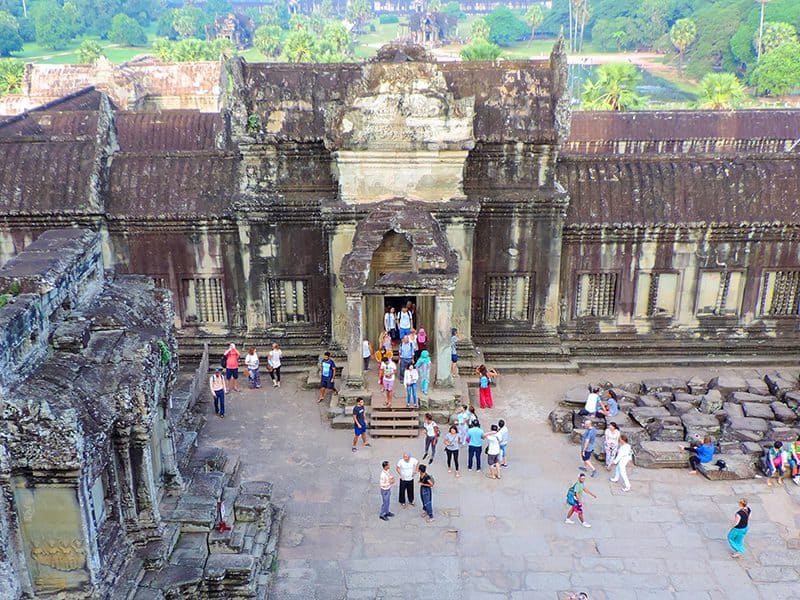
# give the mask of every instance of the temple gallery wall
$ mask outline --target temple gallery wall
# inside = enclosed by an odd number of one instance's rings
[[[169,103],[131,101],[126,86],[63,90],[68,96],[0,123],[0,252],[0,262],[7,261],[52,226],[78,226],[98,232],[103,259],[119,273],[143,274],[175,295],[175,323],[183,355],[200,356],[204,344],[281,342],[292,360],[314,361],[322,344],[354,360],[363,334],[375,338],[385,304],[404,298],[415,300],[439,361],[446,368],[450,327],[460,329],[462,355],[524,366],[546,361],[569,365],[640,361],[678,362],[688,356],[709,360],[769,356],[772,361],[787,360],[798,339],[800,296],[798,132],[800,111],[571,113],[566,92],[567,64],[559,45],[548,60],[488,63],[436,63],[418,46],[388,46],[368,63],[320,65],[250,64],[237,58],[206,74],[203,88],[220,91],[218,106],[199,111],[196,96],[170,97]],[[186,66],[192,73],[175,73],[178,93],[189,76],[202,78],[203,68]],[[446,384],[448,375],[443,367],[436,375]]]

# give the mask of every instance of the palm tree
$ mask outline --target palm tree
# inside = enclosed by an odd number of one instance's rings
[[[468,45],[463,48],[460,53],[461,58],[466,61],[495,60],[500,57],[501,51],[500,47],[482,38],[477,38]]]
[[[536,28],[541,25],[544,19],[544,12],[540,4],[531,5],[526,12],[524,18],[531,30],[531,36],[530,41],[533,42]]]
[[[287,37],[284,46],[284,52],[287,62],[314,62],[315,37],[307,30],[303,29],[292,31]]]
[[[695,23],[691,19],[683,18],[675,22],[670,30],[670,37],[671,41],[678,51],[679,55],[678,71],[681,75],[685,50],[696,40],[697,31]]]
[[[721,110],[730,110],[740,105],[746,97],[745,91],[740,81],[731,73],[707,73],[700,82],[700,90],[698,94],[697,107],[702,109]]]
[[[473,41],[480,39],[488,40],[490,32],[489,26],[485,19],[481,17],[477,19],[472,23],[471,28],[471,37]]]
[[[591,110],[604,110],[627,111],[642,108],[647,100],[635,90],[641,79],[640,73],[633,65],[626,63],[609,63],[598,67],[595,82],[590,79],[585,82],[582,95],[582,107]]]
[[[764,20],[764,16],[765,4],[770,0],[757,0],[760,5],[760,12],[759,29],[758,40],[757,55],[757,59],[760,60],[762,54],[763,46],[762,39],[763,41]]]
[[[253,44],[258,51],[266,57],[271,58],[276,56],[280,53],[282,40],[284,34],[282,29],[277,25],[264,25],[257,28],[254,33],[253,40]]]

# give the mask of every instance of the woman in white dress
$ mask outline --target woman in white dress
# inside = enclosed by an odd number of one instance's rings
[[[278,343],[273,343],[272,348],[268,355],[268,363],[270,367],[270,376],[273,383],[273,387],[280,387],[281,379],[280,373],[282,353]]]

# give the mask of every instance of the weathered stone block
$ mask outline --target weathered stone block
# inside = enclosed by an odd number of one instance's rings
[[[662,406],[656,407],[635,407],[629,412],[633,420],[643,427],[657,419],[662,419],[670,416],[666,408]]]
[[[636,452],[636,456],[635,465],[647,468],[683,468],[687,467],[688,463],[689,452],[687,451],[685,442],[659,441],[644,441],[639,446]]]
[[[684,427],[679,417],[675,416],[672,416],[655,420],[648,424],[645,428],[649,436],[652,440],[663,441],[682,441],[684,438]]]
[[[566,405],[582,407],[585,405],[589,392],[586,386],[577,386],[579,387],[574,387],[567,390],[562,397],[561,402]]]
[[[747,378],[746,381],[748,387],[746,391],[753,394],[760,395],[770,395],[769,388],[766,383],[763,379],[751,378]]]
[[[585,415],[580,415],[575,411],[573,417],[573,424],[575,428],[583,428],[586,421],[589,420],[592,422],[595,428],[601,431],[604,431],[606,427],[606,420],[602,417],[592,417]]]
[[[707,478],[711,480],[733,480],[752,479],[755,475],[755,460],[753,456],[744,454],[739,454],[729,455],[723,454],[715,457],[715,460],[710,463],[699,465],[698,470]],[[715,464],[718,460],[723,460],[726,464],[725,469],[719,469]]]
[[[776,401],[769,405],[773,412],[776,420],[789,424],[794,423],[798,418],[796,413],[783,403]]]
[[[722,408],[723,398],[721,392],[716,388],[710,390],[705,394],[703,396],[699,408],[700,412],[708,414],[714,413]]]
[[[681,420],[685,428],[685,439],[690,440],[701,439],[707,435],[714,437],[718,436],[721,430],[721,426],[717,418],[713,415],[702,413],[695,409],[681,415]]]
[[[636,400],[635,404],[639,407],[650,407],[655,408],[664,406],[665,403],[659,399],[653,396],[647,395],[640,395]]]
[[[674,401],[686,402],[691,404],[695,406],[699,406],[702,399],[702,395],[689,394],[682,392],[678,392],[674,394]],[[702,393],[704,394],[708,391],[707,390]]]
[[[764,378],[764,380],[770,391],[770,393],[780,399],[788,392],[798,389],[798,381],[795,379],[787,379],[782,377],[780,373],[767,373]]]
[[[797,410],[800,406],[800,392],[796,391],[788,392],[784,395],[783,401],[790,409]]]
[[[731,396],[731,401],[738,403],[751,402],[751,403],[755,402],[769,404],[777,399],[773,396],[769,395],[763,396],[754,394],[747,392],[734,392]]]
[[[612,387],[611,390],[616,394],[618,402],[626,401],[634,402],[637,397],[638,397],[640,388],[639,384],[636,384],[635,391],[630,390],[626,388],[620,387]]]
[[[639,395],[642,391],[642,386],[640,382],[624,382],[617,385],[617,387],[613,388],[616,392],[618,389],[633,395]]]
[[[676,400],[668,404],[668,409],[670,413],[676,416],[680,416],[694,409],[693,404],[683,401]]]
[[[649,440],[649,435],[645,429],[632,423],[630,426],[624,426],[620,425],[620,431],[627,436],[630,444],[635,448],[639,446],[644,442]]]
[[[237,498],[234,505],[235,519],[241,522],[255,522],[262,521],[264,517],[268,512],[270,507],[269,501],[262,497],[248,494],[240,494]]]
[[[772,409],[769,404],[756,403],[752,402],[744,402],[742,405],[743,412],[746,417],[753,417],[770,420],[774,418],[774,414]]]
[[[764,438],[769,428],[767,421],[761,418],[749,417],[733,417],[729,416],[725,424],[723,431],[723,435],[725,439],[734,439],[742,441],[758,441]]]
[[[657,392],[688,392],[689,389],[685,380],[678,378],[654,378],[652,379],[647,379],[642,381],[642,389],[645,394],[653,394]]]
[[[745,415],[743,410],[742,405],[731,402],[723,402],[723,409],[728,416],[739,417],[744,417]]]
[[[559,408],[554,410],[549,414],[548,418],[551,426],[551,430],[555,433],[571,433],[574,428],[573,421],[573,410],[563,408]]]
[[[230,576],[239,578],[244,577],[249,577],[255,566],[255,560],[253,556],[236,554],[214,554],[209,556],[205,566],[204,577],[207,579],[221,579]]]
[[[763,447],[762,443],[746,441],[739,444],[742,453],[745,454],[757,457],[760,457],[763,453]]]
[[[748,386],[744,378],[735,374],[727,374],[725,375],[720,375],[712,379],[709,383],[709,390],[714,389],[720,392],[721,395],[727,398],[734,392],[739,391],[746,391]]]
[[[690,379],[687,384],[689,391],[692,395],[701,395],[705,394],[708,390],[708,381],[699,377],[695,376]]]
[[[791,428],[783,426],[781,424],[776,426],[771,424],[768,432],[765,437],[773,442],[778,441],[787,442],[794,441],[797,437],[797,431]],[[771,422],[777,424],[780,422]]]

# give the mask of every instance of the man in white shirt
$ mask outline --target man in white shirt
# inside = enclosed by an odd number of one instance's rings
[[[401,460],[397,462],[396,471],[399,476],[399,501],[402,507],[406,508],[406,496],[410,505],[414,507],[414,476],[417,471],[418,461],[406,452]]]
[[[390,512],[389,508],[390,504],[390,494],[391,488],[395,481],[395,478],[390,474],[389,469],[390,465],[389,461],[384,460],[382,463],[382,470],[380,474],[380,492],[382,500],[382,504],[379,517],[381,520],[388,521],[388,518],[394,516],[394,513]]]
[[[406,336],[410,334],[412,327],[412,317],[411,313],[408,308],[405,306],[402,307],[398,318],[398,322],[399,334],[401,339]]]
[[[590,388],[590,392],[587,398],[584,408],[579,411],[579,415],[584,416],[597,416],[598,405],[600,401],[599,388]]]

